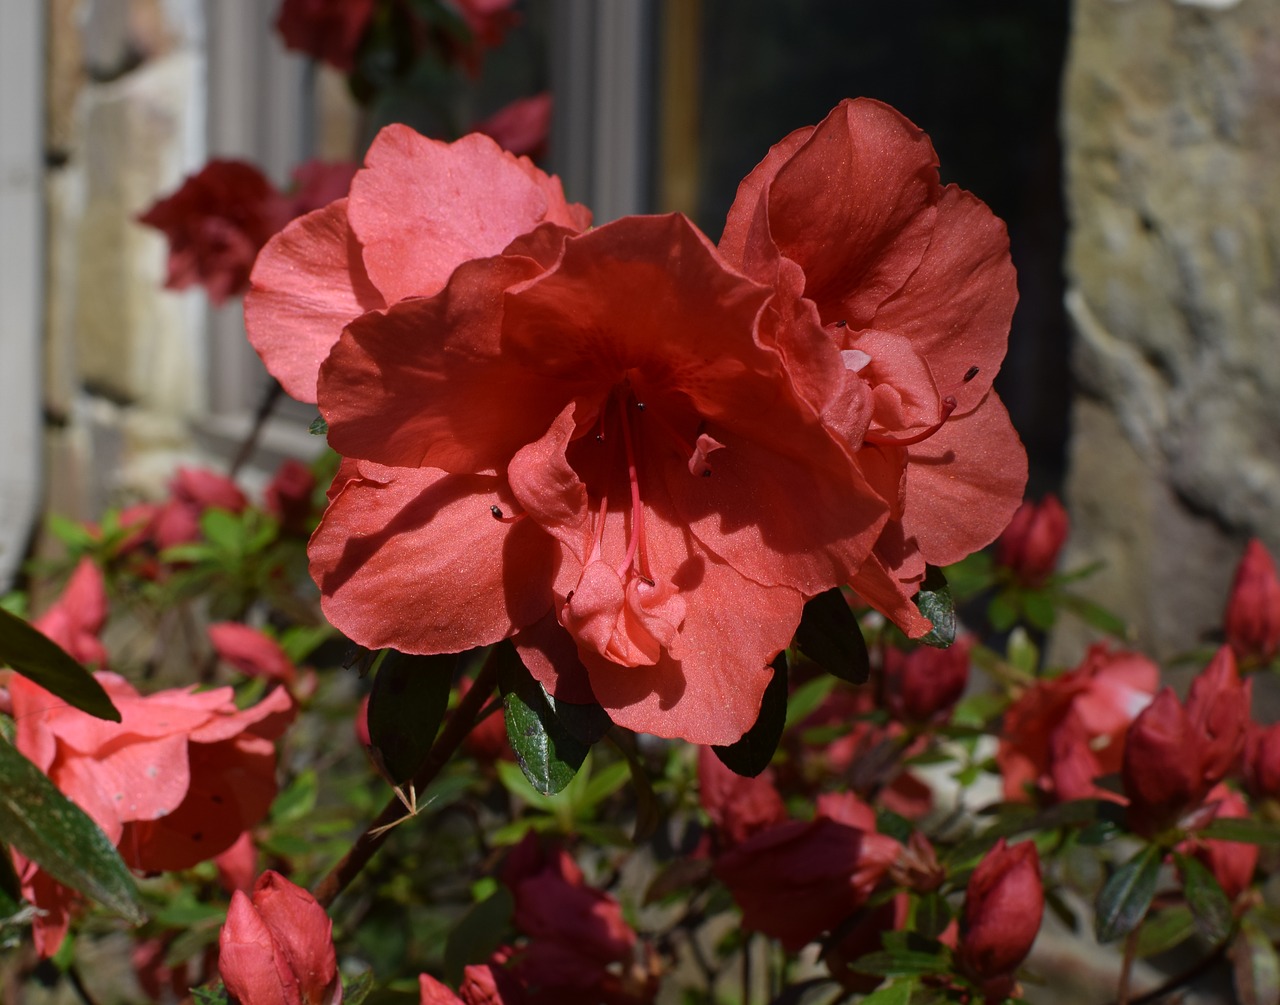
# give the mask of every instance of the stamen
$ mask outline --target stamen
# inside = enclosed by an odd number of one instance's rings
[[[601,497],[594,534],[593,547],[589,561],[596,561],[600,559],[605,520],[607,514],[608,502],[607,493]]]
[[[632,508],[632,531],[625,556],[616,570],[619,578],[623,578],[638,552],[640,563],[640,574],[648,575],[647,555],[642,504],[639,486],[638,473],[626,407],[623,403],[619,410],[623,440],[626,452]]]
[[[940,430],[957,406],[958,402],[954,396],[948,395],[941,399],[942,409],[942,415],[938,422],[920,433],[901,439],[877,436],[869,433],[864,437],[866,441],[885,446],[907,446],[919,443],[929,438]]]
[[[636,407],[638,411],[643,412],[646,410],[646,404],[642,401],[636,401]]]
[[[836,322],[835,323],[835,328],[843,328],[847,327],[847,320],[841,320]]]
[[[972,365],[966,372],[963,377],[963,382],[967,383],[973,380],[979,373],[981,369],[976,365]]]
[[[490,512],[494,519],[501,523],[508,524],[513,524],[525,518],[527,513],[520,513],[509,516],[505,516],[502,509],[496,505],[490,505]]]

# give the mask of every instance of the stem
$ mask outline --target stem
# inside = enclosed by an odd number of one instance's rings
[[[273,379],[259,403],[250,432],[237,451],[229,470],[229,476],[234,479],[241,469],[249,460],[256,448],[266,423],[279,400],[283,395],[283,388],[277,380]]]
[[[752,944],[752,935],[748,932],[744,937],[741,952],[741,971],[742,999],[743,1005],[750,1005],[751,998]]]
[[[496,647],[485,660],[473,686],[460,701],[434,743],[425,761],[412,780],[416,792],[422,793],[445,765],[474,726],[479,712],[496,686],[499,662],[494,655],[500,649]],[[386,828],[404,816],[404,809],[399,799],[393,797],[359,837],[348,852],[315,887],[314,894],[319,903],[327,908],[348,885],[381,847],[390,831]]]
[[[1220,963],[1226,952],[1230,939],[1220,943],[1209,953],[1187,970],[1168,979],[1159,985],[1135,997],[1126,999],[1118,998],[1116,1005],[1152,1005],[1180,987],[1189,983]]]
[[[1137,930],[1136,928],[1126,936],[1117,997],[1117,1005],[1129,1005],[1131,975],[1136,953],[1137,937]]]
[[[67,968],[66,975],[69,982],[77,995],[85,1005],[96,1005],[96,1001],[85,985],[77,967],[73,965]]]

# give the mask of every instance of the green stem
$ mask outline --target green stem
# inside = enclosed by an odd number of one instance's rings
[[[412,780],[415,792],[423,793],[455,752],[476,723],[478,714],[489,698],[497,684],[498,662],[491,654],[476,677],[474,685],[460,701],[433,745],[424,763]],[[388,827],[405,817],[404,807],[398,798],[391,798],[377,817],[356,840],[344,857],[326,874],[313,891],[318,902],[327,908],[350,883],[382,845],[390,831]]]

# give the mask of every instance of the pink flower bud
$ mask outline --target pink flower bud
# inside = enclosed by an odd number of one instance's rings
[[[994,983],[1012,984],[1011,976],[1030,951],[1040,926],[1045,904],[1038,855],[1034,843],[1029,840],[1009,847],[1002,838],[981,861],[969,880],[961,922],[960,944],[957,958],[962,970],[985,988]]]
[[[883,681],[885,705],[892,716],[906,722],[923,724],[947,716],[963,693],[968,680],[971,639],[961,639],[946,650],[922,646],[908,653],[889,647],[885,648],[883,654],[884,677]]]
[[[1251,539],[1237,568],[1224,620],[1226,640],[1239,659],[1269,662],[1280,650],[1280,581],[1271,555],[1259,540]]]
[[[258,879],[251,899],[239,890],[235,894],[219,939],[219,972],[233,1000],[241,1005],[341,1005],[342,991],[332,939],[332,923],[319,903],[307,892],[273,871],[264,872]]]
[[[1252,883],[1259,856],[1259,846],[1238,842],[1198,838],[1182,846],[1183,851],[1192,854],[1210,870],[1230,900],[1234,902]],[[1218,785],[1210,794],[1210,802],[1213,806],[1214,819],[1240,819],[1249,817],[1249,808],[1239,794],[1224,785]]]
[[[1060,552],[1069,532],[1069,519],[1059,500],[1052,494],[1047,494],[1038,505],[1027,500],[1016,512],[997,542],[996,560],[998,564],[1011,570],[1020,583],[1029,586],[1040,586],[1054,570]]]

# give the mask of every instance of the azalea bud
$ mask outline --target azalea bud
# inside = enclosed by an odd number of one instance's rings
[[[1182,846],[1182,851],[1191,853],[1208,868],[1231,901],[1235,901],[1252,883],[1259,856],[1259,846],[1240,842],[1198,838]],[[1214,819],[1241,819],[1249,817],[1249,808],[1239,794],[1224,785],[1219,785],[1210,793],[1209,802],[1214,805]]]
[[[1239,659],[1267,663],[1280,651],[1280,581],[1271,555],[1259,540],[1251,539],[1237,568],[1224,620],[1226,640]]]
[[[312,512],[312,495],[316,486],[315,476],[308,466],[294,459],[288,459],[279,467],[264,493],[265,508],[277,519],[285,531],[306,536]]]
[[[332,939],[332,922],[317,901],[307,892],[273,871],[267,871],[259,877],[251,898],[236,890],[219,939],[219,972],[233,1001],[244,1005],[341,1005],[342,991]]]
[[[1186,710],[1199,745],[1202,762],[1202,785],[1206,792],[1238,766],[1250,720],[1252,682],[1241,682],[1232,650],[1224,645],[1217,652],[1207,668],[1192,682],[1186,704]]]
[[[921,647],[906,653],[888,646],[883,651],[883,683],[885,706],[892,716],[906,722],[923,724],[946,716],[962,695],[968,680],[971,639],[961,639],[947,649]]]
[[[787,817],[785,805],[775,785],[772,769],[767,768],[761,774],[751,778],[740,776],[724,765],[709,746],[699,747],[698,761],[699,797],[701,805],[716,826],[718,835],[724,847],[739,844],[761,829],[784,821]]]
[[[1150,837],[1176,823],[1186,810],[1199,803],[1207,789],[1203,784],[1199,748],[1190,720],[1171,688],[1165,688],[1133,722],[1126,735],[1122,772],[1124,790],[1129,799],[1128,819],[1130,827],[1137,833]]]
[[[743,926],[777,938],[787,950],[794,952],[823,933],[834,929],[863,905],[900,854],[901,846],[889,837],[876,833],[874,813],[851,794],[829,794],[819,797],[817,816],[811,821],[790,820],[760,831],[716,860],[715,873],[724,882],[743,911]]]
[[[1019,582],[1029,586],[1040,586],[1054,570],[1060,552],[1069,532],[1069,520],[1065,510],[1054,494],[1047,494],[1039,504],[1027,501],[1018,509],[997,542],[996,560],[998,564],[1011,570]]]
[[[1008,847],[1002,837],[981,861],[969,880],[961,922],[958,961],[963,971],[986,989],[998,984],[1012,986],[1012,974],[1029,953],[1040,927],[1045,903],[1038,854],[1033,842],[1027,841]]]
[[[1246,735],[1243,763],[1243,780],[1248,793],[1256,798],[1280,799],[1280,723],[1265,728],[1251,724]]]

